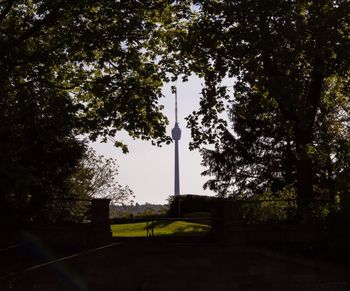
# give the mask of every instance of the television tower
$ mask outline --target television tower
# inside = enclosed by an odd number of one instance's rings
[[[177,91],[176,86],[174,91],[175,93],[175,125],[173,129],[172,130],[172,138],[175,142],[175,166],[174,195],[176,196],[180,195],[180,190],[179,163],[179,147],[178,143],[181,138],[181,130],[178,123],[177,108]]]

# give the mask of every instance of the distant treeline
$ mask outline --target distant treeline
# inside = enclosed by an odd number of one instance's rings
[[[111,205],[110,208],[110,217],[113,218],[117,217],[144,216],[149,216],[154,215],[165,214],[168,209],[168,205],[154,204],[147,203],[143,204],[139,204],[137,203],[133,205]]]

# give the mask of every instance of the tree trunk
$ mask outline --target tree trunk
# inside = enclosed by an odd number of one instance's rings
[[[297,206],[298,210],[297,213],[300,219],[306,216],[310,209],[310,202],[314,199],[313,182],[313,175],[312,156],[309,151],[309,148],[312,144],[312,130],[308,130],[297,128],[295,130],[296,154],[297,189]]]

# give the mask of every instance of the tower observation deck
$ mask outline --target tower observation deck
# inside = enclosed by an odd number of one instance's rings
[[[177,108],[177,91],[175,87],[175,124],[173,129],[172,130],[172,139],[174,140],[175,144],[175,163],[174,182],[174,194],[175,196],[180,195],[180,186],[179,167],[179,145],[178,143],[181,138],[181,130],[178,123]]]

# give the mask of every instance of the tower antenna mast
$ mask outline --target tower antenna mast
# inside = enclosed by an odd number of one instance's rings
[[[175,86],[175,123],[178,123],[178,115],[177,100],[177,89]]]

